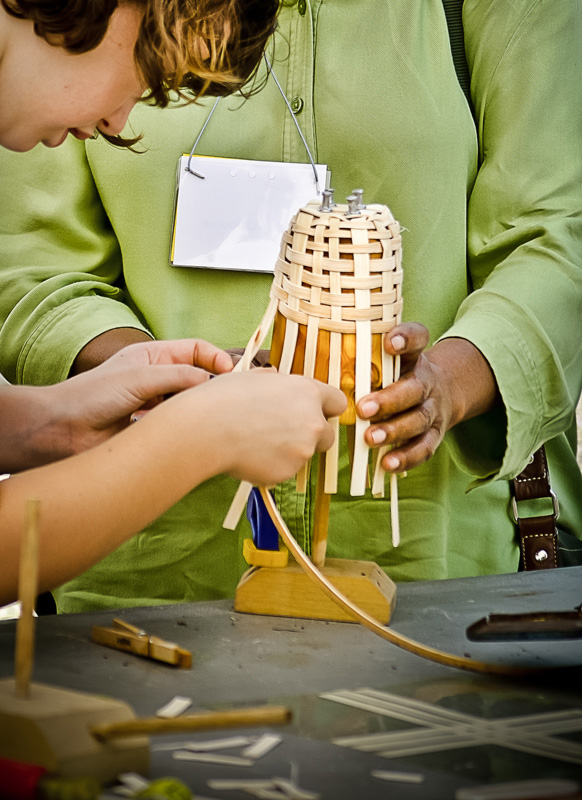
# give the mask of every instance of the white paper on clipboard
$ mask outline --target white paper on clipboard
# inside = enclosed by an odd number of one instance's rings
[[[272,273],[279,253],[282,234],[287,228],[292,217],[300,207],[318,197],[313,169],[310,163],[285,163],[193,156],[190,169],[205,176],[203,180],[185,170],[190,156],[184,155],[178,161],[176,198],[170,262],[173,266],[196,267]],[[327,165],[316,165],[320,192],[326,188]]]

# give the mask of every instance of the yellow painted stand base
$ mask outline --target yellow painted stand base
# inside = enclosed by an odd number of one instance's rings
[[[91,776],[105,782],[112,780],[121,772],[132,771],[147,775],[149,758],[149,740],[142,736],[105,743],[98,742],[89,732],[89,726],[133,719],[135,715],[128,704],[116,700],[38,683],[31,683],[29,698],[16,698],[14,679],[0,680],[0,757],[45,767],[50,772],[65,777]]]
[[[243,557],[248,565],[252,566],[271,567],[275,567],[279,568],[287,566],[289,554],[287,548],[281,547],[277,551],[257,549],[252,539],[244,539],[243,544]]]
[[[239,583],[235,594],[234,609],[241,612],[267,615],[354,622],[353,618],[326,596],[320,588],[308,577],[300,566],[294,562],[285,567],[253,567],[245,572]],[[383,624],[389,622],[396,600],[396,586],[374,562],[338,559],[328,559],[322,571],[337,588],[361,608]]]

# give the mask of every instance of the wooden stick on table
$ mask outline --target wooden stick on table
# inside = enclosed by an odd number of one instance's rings
[[[17,697],[24,698],[29,697],[29,685],[32,672],[34,653],[34,636],[35,622],[33,614],[36,600],[38,581],[38,556],[39,544],[38,525],[40,502],[34,499],[29,499],[26,503],[26,521],[21,550],[19,578],[19,599],[21,603],[20,617],[17,624],[15,659],[15,688]]]
[[[91,734],[100,741],[108,741],[121,738],[127,738],[144,735],[153,735],[241,726],[255,726],[284,724],[290,721],[292,715],[290,709],[284,706],[260,706],[216,712],[202,712],[185,716],[168,719],[153,717],[94,726],[90,728]]]

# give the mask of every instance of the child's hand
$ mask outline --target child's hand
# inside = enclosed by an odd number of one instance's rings
[[[341,414],[346,406],[346,398],[342,392],[317,381],[294,375],[281,375],[269,370],[256,369],[250,372],[224,376],[214,381],[203,389],[217,395],[214,410],[219,411],[217,437],[225,436],[226,473],[257,485],[274,485],[292,477],[314,453],[327,450],[333,444],[333,431],[327,420]]]

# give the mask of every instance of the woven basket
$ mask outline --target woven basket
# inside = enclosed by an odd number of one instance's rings
[[[382,337],[401,320],[402,255],[400,227],[386,206],[370,205],[356,215],[348,214],[348,206],[335,206],[332,212],[319,211],[319,203],[311,203],[299,211],[284,234],[271,290],[271,299],[277,303],[270,357],[271,363],[284,373],[304,374],[342,389],[348,399],[348,406],[338,423],[356,426],[351,494],[363,494],[366,486],[368,450],[363,441],[363,433],[368,424],[355,416],[355,405],[361,397],[394,381],[396,377],[394,359],[383,353]],[[327,456],[325,492],[337,492],[337,447]]]
[[[382,337],[401,321],[402,251],[400,227],[386,206],[373,204],[351,214],[347,205],[335,205],[331,211],[322,210],[318,200],[298,210],[284,235],[275,269],[269,304],[262,321],[248,344],[239,368],[247,370],[273,325],[270,361],[282,373],[303,374],[342,389],[348,400],[348,408],[340,418],[332,421],[335,428],[335,444],[325,455],[324,493],[337,493],[339,424],[350,426],[352,465],[350,492],[353,496],[363,495],[369,485],[369,450],[363,438],[369,424],[355,415],[355,405],[362,397],[397,380],[399,375],[399,358],[387,355],[382,349]],[[373,496],[384,497],[384,473],[379,463],[387,448],[380,448],[377,452],[372,489]],[[305,491],[307,468],[297,475],[297,491]],[[396,479],[392,475],[391,501],[396,506]],[[393,533],[398,539],[396,508],[392,508]]]

